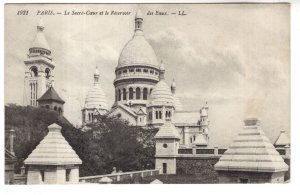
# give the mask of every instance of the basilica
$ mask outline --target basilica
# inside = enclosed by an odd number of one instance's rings
[[[162,60],[158,60],[154,50],[145,38],[143,30],[144,19],[140,10],[137,10],[134,21],[135,27],[133,36],[122,49],[115,72],[116,76],[113,83],[115,88],[115,100],[112,109],[108,107],[105,93],[102,89],[99,80],[100,70],[96,69],[94,75],[94,82],[86,97],[84,108],[82,109],[83,131],[87,128],[88,124],[95,120],[95,115],[107,114],[110,116],[116,116],[126,120],[132,125],[144,127],[160,127],[169,120],[175,125],[181,136],[180,143],[181,147],[190,147],[195,145],[204,147],[208,145],[209,135],[208,106],[206,105],[197,111],[188,111],[184,110],[182,105],[176,94],[176,86],[174,78],[170,87],[166,82],[165,77],[166,70]]]
[[[157,128],[163,126],[167,121],[171,121],[180,135],[180,147],[190,147],[194,146],[205,147],[208,145],[209,135],[208,104],[196,111],[189,111],[182,109],[184,108],[176,94],[176,86],[174,78],[170,86],[166,83],[165,74],[166,69],[162,59],[158,60],[155,51],[145,38],[143,28],[144,21],[142,13],[139,9],[134,16],[135,27],[133,35],[121,51],[115,73],[115,78],[113,82],[115,89],[115,98],[114,103],[111,108],[108,104],[105,92],[102,88],[100,76],[102,74],[96,66],[94,74],[94,81],[87,94],[85,100],[84,105],[81,111],[82,117],[82,130],[85,131],[89,129],[89,125],[97,119],[96,115],[102,115],[115,116],[128,121],[132,125],[146,128],[151,127]],[[44,25],[41,20],[37,26],[37,31],[36,36],[29,50],[28,59],[24,61],[25,65],[24,100],[24,105],[29,105],[54,110],[63,116],[63,106],[65,102],[59,96],[54,87],[54,74],[55,64],[52,59],[52,53],[44,34]]]

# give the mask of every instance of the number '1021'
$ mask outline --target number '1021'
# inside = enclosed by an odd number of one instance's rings
[[[19,10],[17,13],[17,15],[28,15],[28,10]]]

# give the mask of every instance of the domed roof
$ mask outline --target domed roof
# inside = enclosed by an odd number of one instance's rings
[[[126,44],[121,53],[119,58],[118,65],[117,69],[118,68],[126,66],[139,65],[144,65],[153,66],[157,68],[158,68],[157,58],[155,53],[151,45],[146,41],[144,36],[140,33],[142,32],[137,32],[130,41]]]
[[[104,92],[99,84],[94,84],[94,85],[88,92],[85,101],[85,108],[101,108],[107,110],[108,110],[107,102],[105,93]]]
[[[169,87],[166,83],[165,80],[160,80],[153,89],[150,96],[150,104],[155,105],[174,105],[174,101],[173,96]]]
[[[142,14],[141,10],[139,9],[136,14],[135,19],[135,32],[133,37],[124,47],[120,55],[117,68],[124,67],[124,66],[141,65],[146,65],[151,66],[157,68],[159,68],[156,55],[152,47],[146,40],[143,33],[142,25],[143,21]]]
[[[181,103],[179,99],[176,94],[173,94],[174,104],[175,110],[178,111],[183,110],[182,104]]]
[[[97,68],[96,69],[94,75],[94,83],[92,87],[88,92],[85,101],[85,108],[90,108],[103,109],[108,110],[108,108],[106,96],[99,82],[99,72]]]

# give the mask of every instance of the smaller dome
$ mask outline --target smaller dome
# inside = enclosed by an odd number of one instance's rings
[[[89,90],[85,100],[85,108],[92,108],[103,109],[108,110],[108,108],[106,96],[104,92],[99,84],[94,84],[94,86]]]
[[[174,101],[173,94],[172,94],[170,89],[168,85],[166,84],[165,80],[160,80],[153,89],[150,96],[150,104],[155,105],[174,105]]]

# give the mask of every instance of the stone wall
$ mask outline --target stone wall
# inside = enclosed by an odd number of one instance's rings
[[[218,180],[218,175],[216,171],[214,169],[214,165],[218,162],[219,158],[218,156],[213,156],[209,157],[193,157],[195,158],[189,157],[177,158],[176,163],[176,168],[177,174],[184,174],[197,175],[201,177],[207,178],[207,183],[216,183]]]

